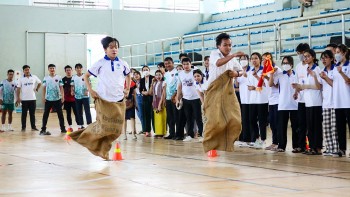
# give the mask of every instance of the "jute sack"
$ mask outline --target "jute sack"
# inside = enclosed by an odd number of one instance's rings
[[[241,115],[239,103],[235,94],[232,81],[233,79],[228,75],[229,71],[227,71],[210,84],[210,85],[205,93],[204,105],[203,107],[204,115],[207,119],[204,127],[204,132],[203,147],[205,152],[208,152],[209,150],[234,151],[233,145],[235,140],[239,137],[241,130]]]
[[[109,152],[111,148],[113,141],[117,139],[120,135],[122,130],[125,117],[125,102],[109,102],[104,100],[100,98],[95,99],[96,118],[96,122],[90,124],[87,128],[77,131],[71,133],[70,137],[77,142],[88,149],[93,154],[107,160],[109,159]]]

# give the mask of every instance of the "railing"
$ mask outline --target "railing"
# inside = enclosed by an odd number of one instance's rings
[[[277,60],[283,56],[288,55],[296,55],[295,48],[304,39],[312,46],[314,41],[324,36],[341,35],[343,44],[345,44],[345,33],[350,33],[350,29],[346,32],[345,22],[349,21],[350,25],[350,18],[345,20],[345,16],[350,15],[350,11],[345,12],[327,14],[311,17],[307,17],[286,21],[281,21],[278,23],[272,23],[256,25],[252,25],[248,27],[230,28],[209,32],[187,35],[177,38],[172,38],[147,42],[145,43],[129,45],[120,47],[122,51],[127,49],[130,51],[129,55],[122,53],[121,57],[127,60],[134,67],[138,67],[142,64],[147,65],[155,65],[163,60],[165,56],[172,56],[181,52],[191,53],[193,54],[198,53],[202,55],[202,61],[198,60],[193,63],[202,63],[205,55],[209,55],[210,51],[216,48],[215,39],[216,35],[223,32],[229,33],[231,37],[233,49],[248,52],[249,55],[253,51],[264,52],[271,51]],[[312,35],[312,31],[316,24],[318,19],[325,19],[325,22],[319,22],[324,25],[338,23],[341,25],[341,31],[333,33],[337,29],[330,29],[324,28],[324,33],[319,35]],[[134,53],[140,45],[144,48],[144,54],[136,54]],[[160,44],[160,47],[153,48],[150,53],[150,46],[158,44]],[[321,50],[325,45],[315,48]],[[172,40],[174,43],[165,44]],[[273,35],[267,36],[273,32]],[[342,19],[337,19],[338,16]],[[287,50],[289,46],[291,49]],[[303,33],[308,35],[304,36]]]

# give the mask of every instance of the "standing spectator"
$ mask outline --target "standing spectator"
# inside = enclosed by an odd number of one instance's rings
[[[143,101],[142,95],[140,91],[140,89],[141,73],[139,71],[135,71],[134,74],[134,79],[136,86],[135,90],[136,96],[136,101],[137,105],[136,109],[137,115],[141,123],[142,128],[144,128],[143,111]],[[142,133],[142,131],[138,132],[141,133]]]
[[[50,110],[53,106],[55,108],[58,116],[61,132],[62,133],[66,133],[66,131],[64,123],[64,119],[62,111],[62,103],[64,103],[64,95],[62,78],[58,75],[55,74],[55,72],[56,66],[53,64],[49,64],[48,67],[49,75],[44,77],[43,82],[43,103],[45,104],[41,131],[40,130],[40,135],[50,135],[52,134],[48,131],[46,129],[47,122],[49,117]]]
[[[140,82],[140,91],[143,96],[143,119],[144,123],[143,134],[144,132],[146,137],[150,137],[151,135],[151,127],[152,123],[154,125],[153,121],[154,121],[152,106],[153,95],[149,95],[149,91],[151,87],[152,81],[154,77],[155,76],[150,75],[150,68],[147,66],[143,66],[142,71],[144,75]]]
[[[17,87],[17,99],[16,103],[18,106],[21,102],[22,106],[21,123],[22,127],[21,131],[24,132],[26,129],[26,120],[28,109],[29,111],[31,127],[32,131],[39,131],[36,126],[35,123],[36,98],[35,92],[39,92],[38,91],[41,85],[41,81],[40,80],[36,75],[32,75],[30,72],[30,66],[26,65],[22,67],[24,75],[18,80]]]
[[[135,108],[137,108],[136,97],[136,90],[135,92],[136,87],[136,83],[132,80],[131,81],[129,94],[127,95],[125,99],[126,99],[125,103],[126,103],[125,119],[124,126],[124,140],[127,140],[126,129],[127,131],[127,120],[130,120],[131,124],[131,130],[132,128],[131,134],[133,134],[133,140],[137,140],[136,133],[135,111]],[[126,85],[125,83],[125,87],[126,89]]]
[[[321,54],[321,58],[322,62],[325,67],[319,76],[322,78],[321,82],[322,88],[323,104],[322,102],[323,114],[322,112],[323,117],[323,121],[322,123],[325,140],[325,146],[326,150],[323,153],[324,156],[331,156],[333,155],[338,156],[339,150],[338,138],[338,134],[336,128],[336,118],[333,101],[333,84],[334,66],[335,68],[334,60],[334,56],[331,50],[326,50]]]
[[[335,58],[337,62],[336,67],[334,70],[333,89],[333,98],[336,117],[336,126],[338,134],[339,150],[338,157],[345,156],[346,152],[347,144],[346,139],[347,141],[346,132],[346,123],[350,129],[350,104],[349,100],[350,96],[350,66],[349,59],[350,53],[348,48],[343,44],[337,45],[336,51]]]
[[[75,96],[76,110],[79,129],[83,129],[84,127],[83,110],[83,106],[84,108],[87,124],[88,125],[92,123],[92,119],[90,109],[90,97],[89,92],[84,79],[83,66],[79,63],[75,65],[76,76],[75,74],[73,77],[70,85],[73,87],[72,90],[72,95],[74,95]],[[90,83],[90,80],[87,82]]]
[[[204,59],[204,67],[205,67],[202,71],[202,72],[204,75],[204,79],[207,81],[209,78],[209,57],[211,56],[205,56]]]
[[[69,127],[70,130],[73,131],[72,126],[72,118],[71,113],[72,109],[75,116],[76,123],[79,125],[77,120],[78,120],[77,116],[76,105],[74,95],[72,91],[71,83],[72,79],[72,67],[68,65],[64,67],[66,75],[66,76],[62,78],[63,83],[64,95],[64,109],[66,110],[67,120]]]
[[[2,115],[1,119],[2,123],[2,128],[0,131],[6,131],[4,130],[13,131],[12,125],[12,113],[14,109],[14,98],[16,87],[16,86],[13,80],[14,74],[14,70],[11,69],[7,71],[7,79],[3,80],[0,84],[0,103],[2,106]],[[5,127],[6,115],[8,112],[8,124],[7,128]]]

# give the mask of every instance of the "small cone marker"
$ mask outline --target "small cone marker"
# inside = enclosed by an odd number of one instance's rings
[[[209,157],[217,157],[218,155],[217,156],[217,151],[215,150],[210,150],[210,152],[209,150],[207,154],[208,156]]]
[[[116,143],[115,151],[114,149],[113,161],[116,161],[123,160],[122,157],[122,156],[120,148],[119,142]]]
[[[309,141],[307,135],[306,138],[306,150],[309,150],[310,149],[309,145]]]
[[[72,128],[68,128],[64,139],[68,141],[71,140],[71,137],[69,136],[71,133],[73,129]]]

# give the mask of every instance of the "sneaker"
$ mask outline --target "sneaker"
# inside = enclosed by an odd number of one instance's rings
[[[256,140],[254,147],[256,149],[262,149],[264,145],[264,141],[260,140]]]
[[[127,140],[127,136],[125,134],[124,139],[125,140]]]
[[[191,142],[193,138],[191,136],[187,136],[183,141],[184,142]]]
[[[296,148],[292,150],[292,153],[303,153],[304,151],[300,148]]]
[[[198,137],[198,142],[203,142],[203,139],[205,138],[201,137]]]
[[[35,128],[30,129],[33,131],[39,131],[39,129]],[[22,129],[22,131],[25,131],[25,129]]]
[[[133,139],[132,137],[133,140],[137,140],[137,137],[134,133]]]
[[[40,131],[39,135],[51,135],[51,133],[47,131]]]
[[[7,129],[9,131],[14,131],[14,130],[10,124]]]
[[[169,135],[166,137],[163,138],[165,139],[173,139],[173,136]]]
[[[271,144],[271,145],[265,148],[265,150],[270,150],[278,146],[274,144]]]
[[[27,129],[23,128],[22,127],[21,132],[25,132],[25,130]]]
[[[255,142],[251,142],[249,143],[248,144],[249,149],[250,148],[254,148],[255,144]]]
[[[61,133],[67,133],[67,131],[65,130],[61,130]]]
[[[326,151],[324,151],[323,154],[323,156],[333,156],[333,153]]]
[[[242,148],[247,147],[249,147],[249,143],[245,142],[243,142],[238,145],[238,146]]]
[[[181,140],[182,142],[183,138],[184,137],[176,137],[175,140],[177,141]]]
[[[346,155],[344,151],[342,150],[338,151],[340,152],[334,153],[331,155],[334,157],[342,157],[344,155],[345,156]]]
[[[277,152],[285,152],[285,150],[280,148],[279,149],[278,147]]]

